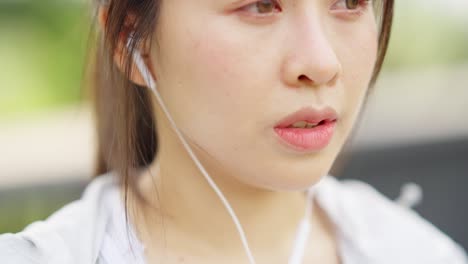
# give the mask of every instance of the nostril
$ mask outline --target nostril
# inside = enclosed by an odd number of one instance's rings
[[[310,80],[307,76],[303,75],[300,75],[299,78],[300,81],[310,81]]]

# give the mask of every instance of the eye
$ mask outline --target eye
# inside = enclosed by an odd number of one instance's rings
[[[242,10],[247,12],[251,12],[263,15],[267,15],[272,13],[281,11],[281,9],[280,5],[278,1],[272,0],[260,0],[246,6],[241,9]]]
[[[362,7],[366,7],[372,0],[338,0],[334,5],[336,9],[343,9],[352,10],[356,10]]]
[[[341,16],[350,16],[354,17],[362,15],[368,9],[371,4],[370,3],[374,0],[337,0],[333,5],[331,8],[333,12],[340,15]]]
[[[359,7],[360,1],[361,0],[345,0],[347,9],[349,9],[353,10]]]

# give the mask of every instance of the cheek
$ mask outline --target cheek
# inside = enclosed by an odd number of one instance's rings
[[[242,81],[243,77],[241,69],[241,61],[242,53],[226,40],[220,39],[212,35],[209,39],[205,38],[200,38],[194,41],[192,52],[188,58],[188,63],[193,65],[191,74],[190,73],[197,87],[201,92],[214,96],[220,93],[227,96],[234,92],[239,92],[242,86],[238,87],[238,89],[234,89],[232,82],[234,80]]]
[[[264,59],[272,56],[265,51],[254,45],[244,45],[251,42],[246,34],[234,33],[227,31],[228,26],[221,23],[210,26],[204,25],[198,27],[193,25],[186,29],[183,39],[179,40],[178,48],[172,51],[173,69],[178,72],[186,90],[185,97],[190,99],[193,113],[199,113],[202,122],[218,123],[217,126],[228,126],[237,122],[236,129],[243,129],[239,124],[245,124],[245,118],[262,104],[270,86],[264,84],[265,79],[271,77],[271,70],[266,67]],[[178,65],[184,64],[181,71]],[[207,121],[206,117],[212,119]]]
[[[245,131],[251,130],[245,120],[251,114],[256,103],[264,92],[253,77],[259,63],[254,60],[251,55],[253,51],[239,44],[245,40],[227,32],[219,26],[198,25],[194,22],[182,25],[175,23],[165,31],[165,40],[160,41],[161,47],[165,52],[162,62],[164,79],[163,87],[170,109],[174,109],[174,117],[182,130],[188,131],[193,140],[200,144],[210,152],[214,153],[222,151],[216,148],[226,147],[226,137],[245,135]],[[266,75],[258,73],[257,77]],[[230,146],[232,150],[236,146]]]
[[[335,42],[342,67],[342,71],[340,98],[340,104],[342,108],[341,114],[340,131],[342,140],[346,140],[349,134],[352,130],[362,107],[368,88],[369,83],[373,72],[377,55],[377,49],[378,45],[377,38],[377,31],[374,23],[368,22],[351,27],[342,27],[336,36],[340,40]]]
[[[344,91],[343,104],[347,111],[347,112],[355,115],[359,110],[368,88],[369,82],[372,76],[375,64],[377,51],[377,33],[373,26],[368,26],[368,28],[357,30],[356,29],[352,35],[347,34],[343,34],[343,40],[339,43],[344,43],[340,48],[341,52],[343,72]]]
[[[168,101],[178,102],[180,112],[184,111],[192,113],[190,117],[204,116],[204,112],[208,112],[210,108],[217,107],[218,112],[223,110],[222,105],[227,107],[226,102],[234,101],[231,98],[242,91],[233,88],[233,80],[243,80],[242,75],[239,71],[242,54],[227,41],[218,36],[208,27],[190,23],[172,23],[163,33],[164,38],[159,41],[161,50],[165,52],[159,60],[162,71],[160,83]],[[214,112],[211,110],[211,117]],[[180,109],[182,104],[184,109]]]
[[[241,118],[241,112],[246,106],[249,99],[249,94],[253,91],[248,89],[248,83],[246,83],[249,69],[247,67],[245,53],[231,42],[215,32],[206,30],[204,35],[195,36],[192,43],[188,43],[192,48],[190,53],[186,58],[186,62],[189,66],[191,70],[185,73],[189,82],[192,101],[198,105],[195,110],[202,116],[212,116],[209,122],[219,127],[228,125],[222,121],[230,120],[237,123]],[[208,122],[204,117],[200,122]]]

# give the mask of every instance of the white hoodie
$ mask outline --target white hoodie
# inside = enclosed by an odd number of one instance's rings
[[[332,176],[325,176],[317,185],[315,194],[318,202],[333,222],[337,235],[340,258],[344,264],[419,264],[468,264],[466,252],[458,245],[429,222],[420,217],[417,213],[386,198],[366,183],[354,180],[338,180]],[[116,177],[111,173],[96,178],[90,183],[83,194],[82,198],[67,205],[53,214],[46,220],[32,223],[19,233],[0,235],[0,264],[24,264],[28,263],[53,264],[101,264],[106,263],[102,257],[103,241],[106,235],[106,228],[110,221],[116,205],[109,202],[114,200],[107,198],[118,189]]]

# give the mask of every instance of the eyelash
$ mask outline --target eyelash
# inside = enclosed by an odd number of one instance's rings
[[[346,11],[343,11],[349,15],[355,16],[359,16],[363,14],[368,8],[373,0],[359,0],[358,7],[355,9],[347,9],[346,4],[346,0],[338,0],[334,5],[334,7],[338,3],[342,1],[344,2],[343,4],[345,7]],[[281,0],[270,0],[267,2],[272,2],[272,5],[273,3],[275,9],[279,9],[279,11],[270,12],[265,14],[257,13],[259,12],[253,12],[256,13],[252,16],[261,17],[268,17],[274,15],[274,14],[282,11],[281,6]],[[240,10],[247,13],[253,13],[249,11],[250,7],[256,8],[256,4],[266,1],[264,0],[259,0],[242,7]],[[334,11],[340,10],[335,8]]]
[[[241,11],[243,11],[247,13],[254,13],[256,14],[252,16],[265,17],[270,16],[274,14],[282,11],[280,4],[281,6],[281,4],[279,0],[271,0],[269,1],[274,3],[275,9],[280,9],[280,11],[271,12],[267,14],[263,14],[256,12],[251,12],[249,11],[250,7],[256,8],[256,4],[257,4],[262,2],[266,0],[259,0],[245,6],[241,8]]]
[[[367,11],[369,7],[372,4],[373,0],[359,0],[356,9],[348,9],[345,11],[344,12],[354,17],[360,16]],[[346,3],[343,4],[346,6]],[[336,11],[336,10],[337,9],[333,10]],[[345,1],[347,0],[343,0]]]

